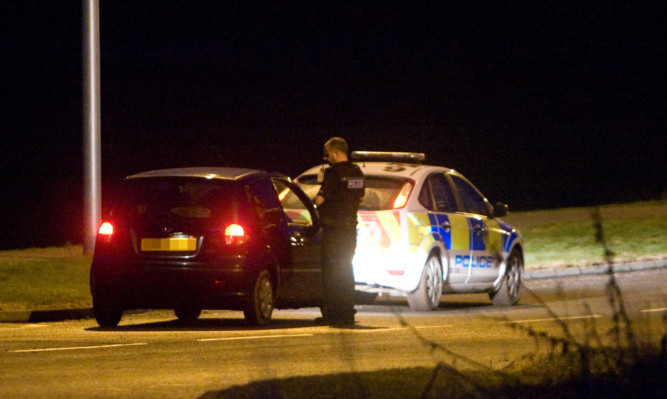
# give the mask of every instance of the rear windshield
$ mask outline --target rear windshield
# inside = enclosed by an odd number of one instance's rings
[[[235,212],[238,205],[233,199],[235,188],[233,182],[219,181],[210,181],[205,179],[185,178],[140,178],[128,180],[124,183],[116,197],[116,201],[112,211],[113,217],[124,216],[144,217],[148,215],[165,214],[174,215],[189,219],[205,219],[229,215]]]
[[[361,210],[389,210],[394,209],[394,204],[398,195],[407,181],[402,179],[374,176],[365,176],[365,192],[364,199],[359,208]],[[317,182],[317,175],[306,175],[298,178],[297,183],[308,196],[314,199],[320,188],[321,184]]]

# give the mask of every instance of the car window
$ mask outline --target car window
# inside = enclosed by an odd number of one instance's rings
[[[430,184],[426,181],[422,186],[422,188],[419,195],[418,200],[426,209],[430,210],[434,210],[433,200],[431,190]]]
[[[275,189],[278,193],[278,198],[281,204],[284,209],[307,209],[306,205],[300,199],[287,184],[279,180],[275,180],[273,183]]]
[[[310,198],[314,200],[321,187],[321,182],[318,182],[317,175],[308,175],[306,176],[302,176],[297,180],[295,181],[305,194]]]
[[[265,217],[268,211],[279,211],[282,213],[280,201],[279,202],[277,192],[271,181],[267,178],[254,181],[247,185],[248,195],[251,202],[256,213],[256,216],[265,223],[270,223],[272,222]]]
[[[269,179],[261,179],[248,184],[252,191],[252,194],[256,197],[255,201],[258,202],[261,207],[265,209],[270,209],[275,208],[280,206],[280,203],[278,199],[276,190],[272,183]]]
[[[427,183],[421,191],[428,190],[429,185],[432,194],[432,198],[424,199],[427,203],[422,202],[422,204],[429,209],[435,210],[439,212],[457,212],[457,203],[449,182],[444,174],[439,173],[430,175],[427,179]],[[422,198],[420,195],[420,202]]]
[[[452,174],[451,177],[457,189],[465,210],[466,212],[484,215],[489,215],[489,208],[485,199],[470,183],[458,176]]]
[[[290,186],[279,180],[274,180],[273,183],[275,190],[278,194],[278,199],[291,223],[309,226],[313,224],[310,212],[304,203],[294,192]]]
[[[229,213],[234,203],[233,187],[226,183],[215,183],[193,179],[173,178],[160,178],[145,178],[126,181],[119,192],[111,214],[123,217],[129,216],[136,217],[143,217],[147,215],[167,213],[191,219],[206,219]]]
[[[404,186],[408,183],[413,184],[405,179],[380,176],[365,176],[365,189],[364,198],[358,210],[370,210],[374,211],[381,210],[389,210],[394,209],[397,198],[404,190]],[[314,198],[319,191],[321,185],[317,181],[317,175],[307,175],[301,177],[296,181],[299,186],[310,198]]]

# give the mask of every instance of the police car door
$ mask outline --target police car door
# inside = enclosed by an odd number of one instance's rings
[[[443,267],[449,267],[447,281],[451,286],[465,283],[468,276],[469,263],[466,264],[465,259],[470,259],[470,237],[467,218],[458,212],[458,205],[450,183],[444,173],[437,173],[429,176],[428,181],[434,201],[432,208],[434,212],[429,215],[432,227],[436,229],[442,239],[444,246],[448,250],[447,259],[448,266],[443,261]]]
[[[489,218],[492,209],[489,203],[477,189],[460,175],[449,173],[456,188],[467,218],[470,228],[470,241],[471,255],[467,261],[470,272],[468,283],[491,283],[498,277],[501,246],[501,238],[497,224]]]

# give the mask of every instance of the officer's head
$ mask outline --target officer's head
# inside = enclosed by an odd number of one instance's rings
[[[333,137],[326,142],[324,146],[324,160],[328,162],[333,165],[339,162],[347,161],[348,160],[347,156],[348,148],[346,141],[342,138],[338,137]]]

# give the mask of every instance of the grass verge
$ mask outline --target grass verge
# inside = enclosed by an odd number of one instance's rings
[[[83,254],[82,245],[70,245],[65,247],[39,248],[20,250],[4,251],[0,252],[0,310],[34,310],[83,308],[92,306],[89,289],[89,273],[92,256]]]
[[[526,268],[533,269],[578,266],[599,265],[604,262],[605,252],[596,240],[596,233],[593,223],[592,208],[565,208],[561,209],[511,213],[505,220],[518,228],[524,236]],[[624,263],[636,261],[667,259],[667,200],[627,204],[602,206],[599,210],[609,248],[611,248],[616,263]]]

